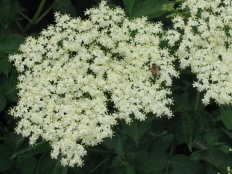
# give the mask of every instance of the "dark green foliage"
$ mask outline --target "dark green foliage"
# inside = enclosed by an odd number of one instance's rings
[[[4,29],[8,29],[13,22],[16,22],[20,19],[16,16],[24,10],[19,6],[19,4],[17,0],[0,0],[0,26],[4,28]]]
[[[55,0],[54,3],[54,11],[57,11],[62,13],[63,14],[69,14],[73,17],[77,16],[76,15],[75,9],[70,0]]]
[[[227,173],[226,168],[228,166],[232,167],[232,158],[228,149],[232,144],[232,111],[231,107],[220,107],[213,103],[205,107],[201,101],[203,94],[198,92],[191,86],[195,78],[188,69],[183,71],[179,79],[176,79],[172,88],[173,94],[173,98],[175,102],[171,109],[174,111],[174,117],[170,119],[164,118],[158,118],[154,115],[148,114],[148,119],[142,122],[134,120],[130,125],[120,122],[115,128],[115,133],[112,139],[108,138],[101,144],[95,147],[87,147],[88,154],[84,159],[84,166],[70,168],[61,166],[59,160],[50,159],[50,148],[48,143],[41,140],[37,145],[29,146],[28,139],[14,133],[17,120],[9,115],[9,110],[12,106],[16,105],[18,100],[16,87],[18,74],[13,65],[8,60],[8,55],[17,52],[20,44],[24,41],[26,36],[33,35],[34,36],[38,35],[38,28],[44,28],[53,22],[53,11],[59,11],[62,13],[67,13],[73,16],[82,16],[87,7],[95,6],[100,0],[79,1],[77,0],[52,0],[48,2],[47,0],[34,1],[38,6],[34,14],[27,16],[29,1],[5,0],[0,0],[0,173],[7,174],[206,174]],[[178,2],[173,0],[109,0],[112,6],[121,5],[126,11],[130,18],[145,16],[152,20],[161,19],[168,28],[170,24],[165,17],[171,14],[178,13]]]
[[[11,149],[7,146],[3,144],[0,144],[0,152],[1,156],[0,161],[0,172],[3,172],[11,168],[13,160],[10,159],[11,153]]]
[[[50,151],[47,151],[43,153],[40,157],[37,166],[38,164],[35,174],[66,174],[68,172],[68,168],[66,167],[62,167],[59,162],[60,161],[52,160],[50,156]]]
[[[25,37],[21,35],[5,35],[0,37],[0,51],[2,54],[5,53],[12,53],[18,50],[20,44],[24,42]],[[7,60],[7,55],[6,58]],[[3,66],[2,64],[1,67]],[[1,69],[2,71],[2,68]]]
[[[37,154],[39,154],[48,150],[49,148],[49,146],[47,142],[41,142],[36,144],[36,145],[28,147],[28,143],[26,142],[24,143],[11,155],[11,159],[18,157],[29,157],[33,156]]]
[[[232,108],[230,107],[221,107],[220,111],[221,113],[220,117],[222,121],[228,129],[232,129],[232,118],[231,120],[232,112]]]
[[[129,17],[140,17],[145,16],[149,19],[152,19],[160,16],[164,14],[165,13],[162,9],[163,6],[170,3],[168,0],[132,0],[123,0],[124,6],[125,4],[125,9]]]

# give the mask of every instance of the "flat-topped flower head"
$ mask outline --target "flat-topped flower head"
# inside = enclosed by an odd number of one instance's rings
[[[225,0],[186,0],[181,7],[190,11],[189,18],[185,19],[179,16],[173,19],[175,29],[183,33],[181,42],[177,51],[177,55],[180,60],[182,69],[190,65],[192,72],[196,74],[197,80],[194,85],[200,91],[205,91],[203,102],[209,105],[210,99],[214,99],[219,104],[232,104],[232,57],[231,59],[232,51],[232,17],[231,13],[232,9],[232,5],[231,1]]]
[[[164,34],[161,23],[153,24],[147,22],[146,18],[138,18],[133,20],[129,20],[121,8],[110,9],[104,0],[99,7],[88,10],[86,13],[89,17],[86,21],[79,18],[71,18],[67,15],[55,14],[56,23],[43,30],[38,38],[28,37],[24,44],[20,48],[21,53],[10,56],[20,74],[18,87],[19,91],[19,101],[17,106],[11,110],[11,114],[19,120],[16,132],[21,134],[26,137],[30,137],[30,144],[34,144],[40,137],[49,142],[52,148],[51,157],[56,158],[61,155],[61,164],[72,166],[76,165],[81,166],[83,162],[82,157],[87,153],[84,146],[93,146],[102,142],[104,138],[113,136],[112,126],[116,124],[118,119],[123,119],[129,124],[133,118],[143,120],[146,118],[147,113],[152,113],[160,117],[164,115],[169,117],[173,115],[169,108],[172,102],[169,96],[171,93],[168,88],[172,83],[172,77],[178,75],[174,68],[173,64],[174,58],[170,56],[168,50],[160,47],[159,44]],[[151,67],[154,62],[159,69],[159,74],[155,79],[151,73]],[[109,110],[109,105],[113,103],[113,110]]]

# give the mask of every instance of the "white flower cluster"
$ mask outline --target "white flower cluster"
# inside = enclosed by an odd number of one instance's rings
[[[184,19],[180,16],[175,17],[173,20],[175,29],[180,31],[182,35],[182,39],[178,50],[177,51],[177,55],[180,60],[182,69],[190,65],[192,72],[196,74],[197,80],[194,85],[200,91],[204,91],[205,93],[203,100],[203,104],[209,104],[210,100],[213,99],[219,104],[232,104],[232,33],[232,4],[231,0],[186,0],[181,7],[184,9],[190,10],[189,18]]]
[[[93,146],[102,142],[104,138],[113,136],[112,126],[117,123],[117,119],[124,119],[128,124],[133,117],[140,120],[144,120],[147,113],[151,113],[155,114],[159,117],[163,115],[170,117],[172,113],[169,108],[173,101],[169,97],[171,93],[168,88],[172,83],[172,76],[179,76],[173,65],[174,58],[170,56],[168,50],[159,46],[161,39],[164,34],[161,23],[153,24],[147,22],[145,18],[140,18],[132,20],[127,19],[123,10],[119,8],[111,9],[107,6],[104,0],[98,8],[89,9],[85,14],[89,16],[89,20],[82,20],[78,18],[73,19],[66,15],[55,14],[56,24],[41,32],[41,34],[37,39],[30,37],[25,42],[20,48],[21,53],[10,56],[20,74],[18,87],[19,91],[19,101],[17,106],[11,110],[11,114],[19,120],[16,132],[21,134],[26,137],[30,137],[30,144],[35,144],[39,137],[50,142],[52,149],[51,155],[53,159],[61,155],[61,164],[72,166],[76,165],[81,166],[83,162],[82,158],[86,153],[85,146]],[[154,63],[158,68],[157,77],[153,77],[151,73],[151,68]],[[113,114],[109,109],[109,105],[113,103]]]

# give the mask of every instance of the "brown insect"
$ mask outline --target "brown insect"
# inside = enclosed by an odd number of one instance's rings
[[[160,70],[158,66],[156,64],[152,64],[151,71],[152,76],[155,78],[160,75],[159,69]]]

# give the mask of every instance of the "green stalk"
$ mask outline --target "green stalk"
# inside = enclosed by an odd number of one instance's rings
[[[176,145],[174,141],[173,141],[171,145],[171,148],[169,152],[169,157],[171,158],[174,153],[175,153]],[[169,172],[170,165],[170,163],[171,165],[170,160],[168,160],[165,171],[165,174],[168,174]]]
[[[50,11],[53,7],[53,5],[51,5],[41,16],[37,19],[35,24],[36,24],[44,18]]]
[[[37,19],[38,19],[41,12],[46,2],[46,0],[41,0],[40,4],[34,16],[29,24],[24,28],[23,32],[25,32],[29,29],[35,24],[36,24]]]
[[[33,21],[23,13],[21,11],[19,14],[25,19],[29,22]]]

